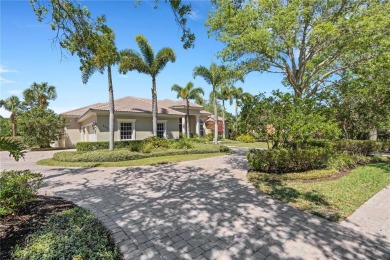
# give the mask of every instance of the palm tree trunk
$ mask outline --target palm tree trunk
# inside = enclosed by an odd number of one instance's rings
[[[190,129],[189,114],[189,101],[187,98],[187,104],[186,119],[186,126],[187,138],[190,138]]]
[[[108,77],[108,81],[109,101],[109,149],[110,151],[114,150],[114,109],[115,111],[114,97],[113,88],[111,70],[111,66],[109,66],[107,67]]]
[[[225,110],[224,101],[222,98],[222,112],[223,128],[223,139],[226,139],[225,130]]]
[[[235,116],[236,118],[235,131],[237,135],[238,125],[238,109],[237,98],[235,101]]]
[[[11,117],[12,131],[12,135],[14,139],[16,136],[16,115],[13,113],[12,112],[10,119]]]
[[[214,105],[214,143],[217,143],[218,141],[218,117],[217,104],[216,91],[214,88],[214,101],[213,99]]]
[[[157,136],[157,98],[156,85],[156,81],[155,77],[152,77],[152,114],[153,132],[153,136]]]

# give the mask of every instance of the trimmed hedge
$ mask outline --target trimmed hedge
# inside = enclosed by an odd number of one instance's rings
[[[357,140],[343,139],[345,140],[340,140],[334,143],[333,146],[336,151],[345,152],[347,152],[351,154],[360,154],[366,156],[372,153],[374,153],[378,152],[382,150],[383,143],[382,142],[378,142],[367,140]]]
[[[76,147],[77,151],[92,151],[97,150],[108,149],[109,147],[109,142],[107,141],[102,141],[98,142],[77,142]],[[144,145],[143,144],[143,140],[133,140],[131,141],[115,141],[114,144],[116,149],[122,149],[124,148],[129,149],[133,151],[140,151],[140,146]]]
[[[247,152],[248,164],[253,170],[271,173],[277,173],[300,172],[309,170],[326,168],[328,161],[332,154],[329,149],[319,148],[312,148],[308,149],[301,149],[295,150],[283,149],[261,150],[253,149]]]
[[[255,142],[255,138],[253,136],[249,135],[241,135],[237,137],[236,140],[241,142],[248,143],[253,143]]]
[[[174,155],[191,154],[203,154],[208,153],[227,152],[231,150],[227,147],[223,146],[216,146],[214,144],[212,149],[206,147],[202,149],[170,149],[157,151],[149,153],[145,153],[133,152],[125,149],[119,150],[110,151],[104,150],[99,150],[88,152],[58,152],[53,155],[53,159],[58,161],[75,162],[114,162],[140,159],[154,157]]]

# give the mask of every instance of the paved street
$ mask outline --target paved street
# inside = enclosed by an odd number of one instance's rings
[[[242,150],[236,154],[166,165],[124,168],[69,168],[37,166],[34,161],[44,158],[49,158],[55,152],[28,152],[25,160],[17,163],[4,152],[0,152],[2,169],[29,169],[43,173],[46,177],[40,193],[61,196],[91,210],[111,231],[126,259],[328,259],[390,259],[390,188],[385,189],[374,197],[344,222],[334,223],[297,210],[254,189],[246,180],[246,165],[245,154]]]

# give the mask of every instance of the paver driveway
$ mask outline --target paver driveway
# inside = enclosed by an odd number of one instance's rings
[[[27,168],[44,173],[46,177],[41,193],[61,196],[91,210],[111,231],[126,259],[162,259],[235,259],[370,259],[390,259],[390,246],[388,234],[360,232],[356,222],[334,223],[302,212],[257,191],[246,180],[246,164],[243,150],[237,154],[167,165],[125,168],[70,168],[35,166],[34,162],[39,159],[52,156],[53,152],[29,152],[25,160],[15,164],[3,151],[1,155],[1,168],[5,169]]]

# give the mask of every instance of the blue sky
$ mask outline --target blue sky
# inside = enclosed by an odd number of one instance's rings
[[[27,88],[34,82],[46,82],[56,87],[58,98],[50,103],[50,108],[59,113],[90,104],[108,101],[107,78],[105,74],[95,73],[85,86],[81,81],[80,65],[77,57],[73,57],[68,54],[66,58],[62,58],[60,48],[52,43],[52,39],[56,34],[51,30],[47,21],[41,23],[37,21],[34,13],[27,0],[23,1],[0,1],[1,30],[0,67],[1,100],[15,94],[22,99],[22,91]],[[170,47],[175,50],[177,58],[175,63],[169,63],[157,78],[157,91],[159,99],[176,99],[176,95],[170,89],[173,84],[185,85],[188,81],[193,81],[197,87],[203,88],[207,97],[212,88],[201,78],[192,79],[193,67],[200,65],[209,66],[212,61],[220,63],[216,54],[222,49],[223,45],[207,35],[207,29],[204,25],[208,14],[212,7],[209,1],[191,1],[194,12],[187,23],[196,36],[195,49],[184,50],[180,41],[181,33],[174,20],[172,12],[164,0],[159,2],[158,8],[154,9],[155,1],[142,1],[141,6],[135,7],[133,1],[85,1],[81,3],[87,6],[94,16],[105,14],[109,26],[114,29],[116,36],[116,43],[119,50],[127,48],[139,51],[134,39],[137,34],[144,34],[156,52],[163,47]],[[113,79],[114,89],[114,97],[118,98],[129,95],[147,98],[151,98],[151,77],[134,71],[121,76],[114,67]],[[272,89],[282,88],[281,78],[278,74],[252,73],[246,76],[244,83],[239,82],[235,85],[243,87],[245,91],[255,94],[262,92],[270,93]],[[9,113],[1,109],[0,115],[8,117]],[[233,112],[233,107],[227,107],[228,111]]]

